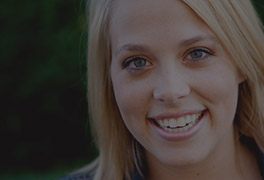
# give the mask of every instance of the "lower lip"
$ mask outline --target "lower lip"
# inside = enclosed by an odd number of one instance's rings
[[[176,132],[178,133],[173,132],[169,132],[159,127],[153,123],[151,121],[151,126],[158,135],[164,139],[168,141],[181,141],[186,140],[190,138],[196,134],[202,126],[202,125],[207,114],[207,111],[204,111],[203,114],[203,116],[199,118],[197,122],[191,128],[186,131],[182,132]]]

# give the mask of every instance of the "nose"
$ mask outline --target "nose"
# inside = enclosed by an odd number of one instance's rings
[[[153,97],[160,102],[162,102],[166,104],[174,104],[181,99],[182,99],[190,94],[191,90],[187,79],[186,76],[179,74],[181,73],[176,73],[175,70],[173,71],[164,73],[157,78],[153,92]]]

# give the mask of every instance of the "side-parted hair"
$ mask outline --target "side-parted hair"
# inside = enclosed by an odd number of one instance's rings
[[[131,173],[136,170],[140,172],[144,160],[144,156],[142,148],[129,132],[125,126],[120,115],[115,99],[112,86],[110,73],[111,55],[111,46],[109,28],[111,21],[111,13],[115,0],[90,0],[88,3],[89,37],[88,41],[88,92],[89,110],[91,125],[95,140],[99,150],[99,156],[96,164],[97,168],[95,178],[95,180],[118,180],[131,179]],[[238,71],[245,79],[239,86],[239,95],[238,104],[235,121],[234,121],[236,130],[241,134],[251,137],[255,140],[261,150],[264,151],[264,37],[262,24],[250,0],[180,0],[187,6],[210,28],[228,54],[235,65]]]

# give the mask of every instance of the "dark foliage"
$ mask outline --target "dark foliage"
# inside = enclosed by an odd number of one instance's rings
[[[86,21],[84,12],[85,8],[85,1],[43,0],[38,1],[32,0],[20,1],[6,0],[0,2],[0,22],[1,26],[0,31],[1,35],[0,46],[1,92],[0,135],[1,144],[0,153],[0,164],[1,170],[5,171],[12,168],[33,168],[37,170],[50,168],[56,164],[65,163],[78,159],[91,159],[93,155],[94,151],[91,146],[87,124],[88,115],[87,110],[86,87],[86,46],[87,36]]]

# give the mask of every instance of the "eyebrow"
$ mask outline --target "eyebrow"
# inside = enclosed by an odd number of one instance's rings
[[[179,43],[179,47],[183,47],[188,46],[192,44],[194,44],[201,41],[212,41],[218,44],[219,44],[219,42],[216,37],[215,37],[211,35],[203,35],[199,36],[196,36],[192,38],[184,40]]]
[[[135,52],[139,51],[144,52],[149,51],[149,48],[146,46],[134,44],[126,44],[122,46],[115,52],[115,54],[116,56],[122,52],[123,51],[128,51]]]
[[[197,36],[187,39],[180,41],[178,47],[185,47],[189,46],[198,42],[205,41],[212,41],[218,44],[219,44],[219,42],[216,37],[209,35],[200,35],[202,36]],[[119,54],[123,51],[138,52],[136,51],[144,52],[148,52],[151,50],[147,46],[135,44],[131,44],[130,43],[126,44],[117,49],[117,50],[114,54],[117,56]]]

